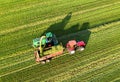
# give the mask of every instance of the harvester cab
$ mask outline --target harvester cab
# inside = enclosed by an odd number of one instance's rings
[[[55,35],[56,34],[52,34],[53,33],[49,32],[45,34],[46,35],[39,38],[34,39],[33,41],[34,53],[36,61],[39,62],[40,61],[45,63],[46,62],[50,61],[50,59],[54,57],[63,53],[63,49],[64,49],[62,45],[58,43],[58,41]]]
[[[51,32],[49,32],[45,34],[46,36],[46,43],[48,47],[50,45],[53,46],[58,44],[58,41],[54,33],[53,35]]]

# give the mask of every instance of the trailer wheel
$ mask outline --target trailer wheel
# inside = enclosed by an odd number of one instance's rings
[[[45,61],[41,61],[41,64],[45,64],[46,62]]]
[[[45,61],[47,62],[46,63],[50,62],[50,59],[49,59]]]

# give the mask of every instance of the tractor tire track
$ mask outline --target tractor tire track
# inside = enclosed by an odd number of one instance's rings
[[[97,66],[99,62],[100,64],[102,62],[101,66],[102,65],[104,61],[104,63],[107,62],[108,62],[108,57],[109,59],[110,57],[109,61],[111,59],[111,56],[114,57],[114,56],[115,55],[118,55],[116,56],[118,57],[115,56],[116,57],[113,59],[118,58],[119,57],[120,59],[120,56],[117,54],[111,55],[100,59],[95,61],[93,61],[89,63],[86,65],[85,65],[72,69],[69,71],[61,73],[49,78],[46,78],[48,79],[43,81],[49,81],[53,80],[53,81],[65,80],[67,76],[67,79],[72,77],[71,76],[71,75],[76,75],[77,72],[78,74],[78,69],[81,70],[81,73],[84,69],[84,73],[87,68],[91,69],[94,65]],[[27,81],[32,81],[39,78],[40,77],[36,77],[30,80],[30,79]],[[99,65],[98,67],[100,67]],[[118,61],[118,60],[117,59],[117,61]],[[108,64],[107,63],[107,65],[108,65]],[[73,74],[73,73],[74,73],[75,74]],[[39,75],[38,74],[38,76],[39,76]],[[64,78],[65,78],[65,79],[64,80]],[[56,79],[57,80],[55,80],[55,79]]]
[[[82,67],[78,67],[69,71],[68,71],[64,73],[62,73],[52,77],[52,78],[45,80],[46,81],[52,81],[50,80],[57,81],[61,81],[59,80],[63,81],[61,80],[66,80],[74,76],[74,77],[80,74],[83,74],[90,71],[97,69],[102,68],[110,64],[110,63],[114,63],[112,62],[109,61],[113,60],[115,61],[113,62],[118,61],[120,61],[120,55],[117,55],[120,53],[116,54],[115,54],[111,56],[111,55],[105,58],[100,59],[96,61],[94,61]],[[115,59],[116,59],[118,60],[114,60]]]
[[[26,68],[27,68],[27,67],[26,66]]]
[[[97,32],[101,30],[106,30],[104,29],[115,27],[120,25],[120,21],[116,22],[112,22],[114,23],[103,25],[105,26],[102,25],[96,28],[90,29],[88,30],[91,31],[92,33]],[[24,54],[30,52],[34,51],[32,50],[34,49],[27,49],[29,50],[25,50],[17,52],[14,54],[8,55],[10,56],[0,57],[0,60],[3,60],[7,58],[13,57],[17,55],[20,56],[18,55]],[[79,33],[86,31],[84,30],[82,31],[80,31],[76,33],[74,33],[60,37],[57,38],[60,39],[66,39],[66,37],[70,37],[74,36],[79,35]],[[95,37],[94,35],[93,39]],[[23,45],[22,47],[24,47]],[[117,28],[116,27],[116,29],[117,29]],[[114,28],[114,30],[115,30],[115,29]]]
[[[106,49],[103,49],[101,52],[101,50],[94,53],[93,52],[89,53],[85,53],[89,55],[90,54],[96,54],[101,53],[101,55],[102,55],[106,54],[115,50],[120,48],[119,46],[119,48],[118,47],[119,45],[114,46],[116,47],[118,48],[115,48],[111,47]],[[25,69],[27,69],[36,65],[38,65],[38,63],[37,63],[24,67],[22,67],[22,68],[8,73],[1,75],[1,77],[5,76],[9,74],[13,73],[24,70]],[[88,61],[96,57],[98,56],[96,56],[94,57],[93,57],[89,59],[82,61],[83,62]],[[71,61],[67,61],[67,62],[71,62],[75,60],[69,60]],[[28,60],[29,60],[28,58],[27,60],[23,61],[23,63],[27,61]],[[56,67],[56,66],[53,67],[49,69],[52,69]],[[102,52],[104,51],[108,51],[106,53]],[[41,72],[46,72],[47,70],[43,71]],[[15,63],[18,64],[22,62],[17,62],[19,63]],[[32,60],[35,58],[31,59],[33,58],[29,59]],[[82,57],[78,57],[78,59],[80,58]],[[113,49],[109,49],[111,48],[112,48]],[[63,65],[65,64],[64,62]],[[58,63],[57,66],[59,65]],[[60,66],[62,65],[61,63]],[[14,64],[13,63],[13,65],[14,65]],[[4,69],[4,68],[3,67],[3,69]]]

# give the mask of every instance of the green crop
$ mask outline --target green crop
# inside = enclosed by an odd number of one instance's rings
[[[16,0],[0,0],[0,82],[25,82],[23,81],[30,82],[57,82],[61,81],[66,82],[82,82],[86,81],[95,82],[99,82],[120,81],[120,55],[119,57],[120,51],[120,1],[118,0]],[[85,41],[86,45],[84,52],[76,52],[74,55],[64,54],[61,56],[52,60],[51,62],[44,65],[35,62],[33,49],[32,45],[32,41],[34,38],[38,38],[46,32],[52,31],[57,36],[58,40],[63,43],[64,48],[68,41],[73,39]],[[54,53],[56,49],[53,46]]]

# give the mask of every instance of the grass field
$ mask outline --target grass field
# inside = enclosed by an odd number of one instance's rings
[[[0,82],[57,82],[62,82],[60,81],[67,82],[120,82],[120,0],[48,0],[9,0],[0,0]],[[69,55],[67,54],[57,58],[48,63],[44,65],[38,64],[35,61],[33,53],[32,42],[33,38],[39,37],[49,31],[55,33],[60,41],[65,45],[67,41],[73,39],[80,40],[84,40],[87,45],[83,52],[77,52],[73,55]]]

